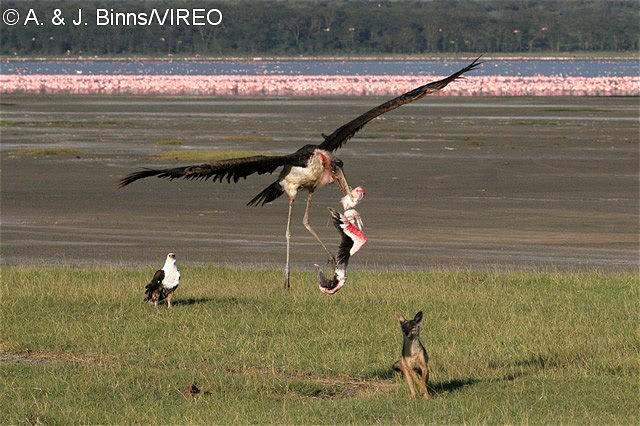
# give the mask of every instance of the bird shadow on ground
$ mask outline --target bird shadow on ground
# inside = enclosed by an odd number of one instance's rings
[[[186,306],[200,304],[206,304],[215,301],[216,299],[206,297],[208,298],[190,298],[174,300],[172,304],[176,306]]]
[[[175,300],[171,303],[175,306],[187,306],[201,304],[224,305],[222,306],[234,305],[238,305],[248,303],[254,303],[246,299],[235,297],[230,297],[225,296],[221,297],[193,297]]]

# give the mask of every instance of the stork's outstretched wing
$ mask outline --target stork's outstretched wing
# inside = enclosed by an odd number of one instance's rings
[[[411,102],[421,98],[426,95],[441,90],[451,82],[459,78],[465,73],[472,70],[481,64],[479,56],[469,65],[444,79],[426,84],[382,104],[372,109],[334,131],[334,132],[325,138],[324,142],[319,145],[319,148],[329,151],[334,151],[339,148],[367,123],[373,119],[384,113],[392,110],[400,106]]]
[[[259,174],[272,173],[280,166],[288,165],[304,167],[313,150],[306,146],[292,154],[281,156],[256,156],[222,160],[211,163],[164,169],[144,169],[130,174],[120,180],[119,186],[123,187],[137,180],[154,176],[171,180],[180,178],[190,180],[207,180],[211,178],[215,181],[221,181],[226,178],[227,182],[236,182],[240,179],[255,173]]]

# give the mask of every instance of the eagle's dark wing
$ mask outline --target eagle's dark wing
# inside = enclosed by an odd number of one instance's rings
[[[155,176],[172,180],[180,178],[191,180],[207,180],[211,178],[215,181],[221,181],[226,178],[227,182],[236,182],[240,179],[255,173],[261,174],[272,173],[280,166],[289,165],[304,167],[313,150],[306,146],[293,154],[281,156],[256,156],[216,161],[211,163],[164,169],[144,169],[130,174],[120,180],[119,186],[123,187],[139,179]]]
[[[165,276],[165,272],[161,269],[156,271],[153,277],[149,283],[145,287],[145,295],[144,300],[147,301],[151,300],[153,293],[159,290],[162,285],[162,282]]]
[[[372,109],[334,131],[334,132],[325,138],[324,142],[319,145],[319,148],[328,151],[334,151],[339,148],[368,122],[384,113],[392,110],[400,106],[411,102],[421,98],[426,95],[433,93],[442,89],[451,82],[459,78],[465,73],[472,70],[481,64],[479,56],[469,65],[444,79],[426,84],[382,104]]]

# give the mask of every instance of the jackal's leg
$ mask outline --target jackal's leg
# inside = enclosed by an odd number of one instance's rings
[[[416,374],[409,371],[411,370],[411,369],[405,365],[401,360],[400,363],[400,367],[406,382],[409,387],[411,394],[411,398],[414,399],[416,398],[415,386],[414,386],[412,374]]]
[[[167,299],[167,302],[168,308],[171,308],[171,300],[173,296],[173,292],[169,293],[166,299]]]
[[[429,369],[426,365],[423,369],[421,366],[421,376],[419,380],[418,381],[419,387],[424,399],[429,400],[430,396],[427,389],[427,385],[429,377]]]
[[[313,195],[313,191],[309,191],[307,198],[307,202],[303,219],[303,224],[308,231],[312,234],[321,245],[329,257],[334,266],[336,264],[336,260],[333,254],[329,251],[325,245],[320,239],[315,231],[311,227],[309,223],[309,212]]]

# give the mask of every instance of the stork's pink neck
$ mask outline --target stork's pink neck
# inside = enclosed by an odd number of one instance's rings
[[[332,158],[333,156],[327,151],[316,149],[315,154],[321,159],[323,167],[323,171],[322,176],[320,180],[320,185],[324,186],[331,183],[335,180],[333,172],[331,165]]]

